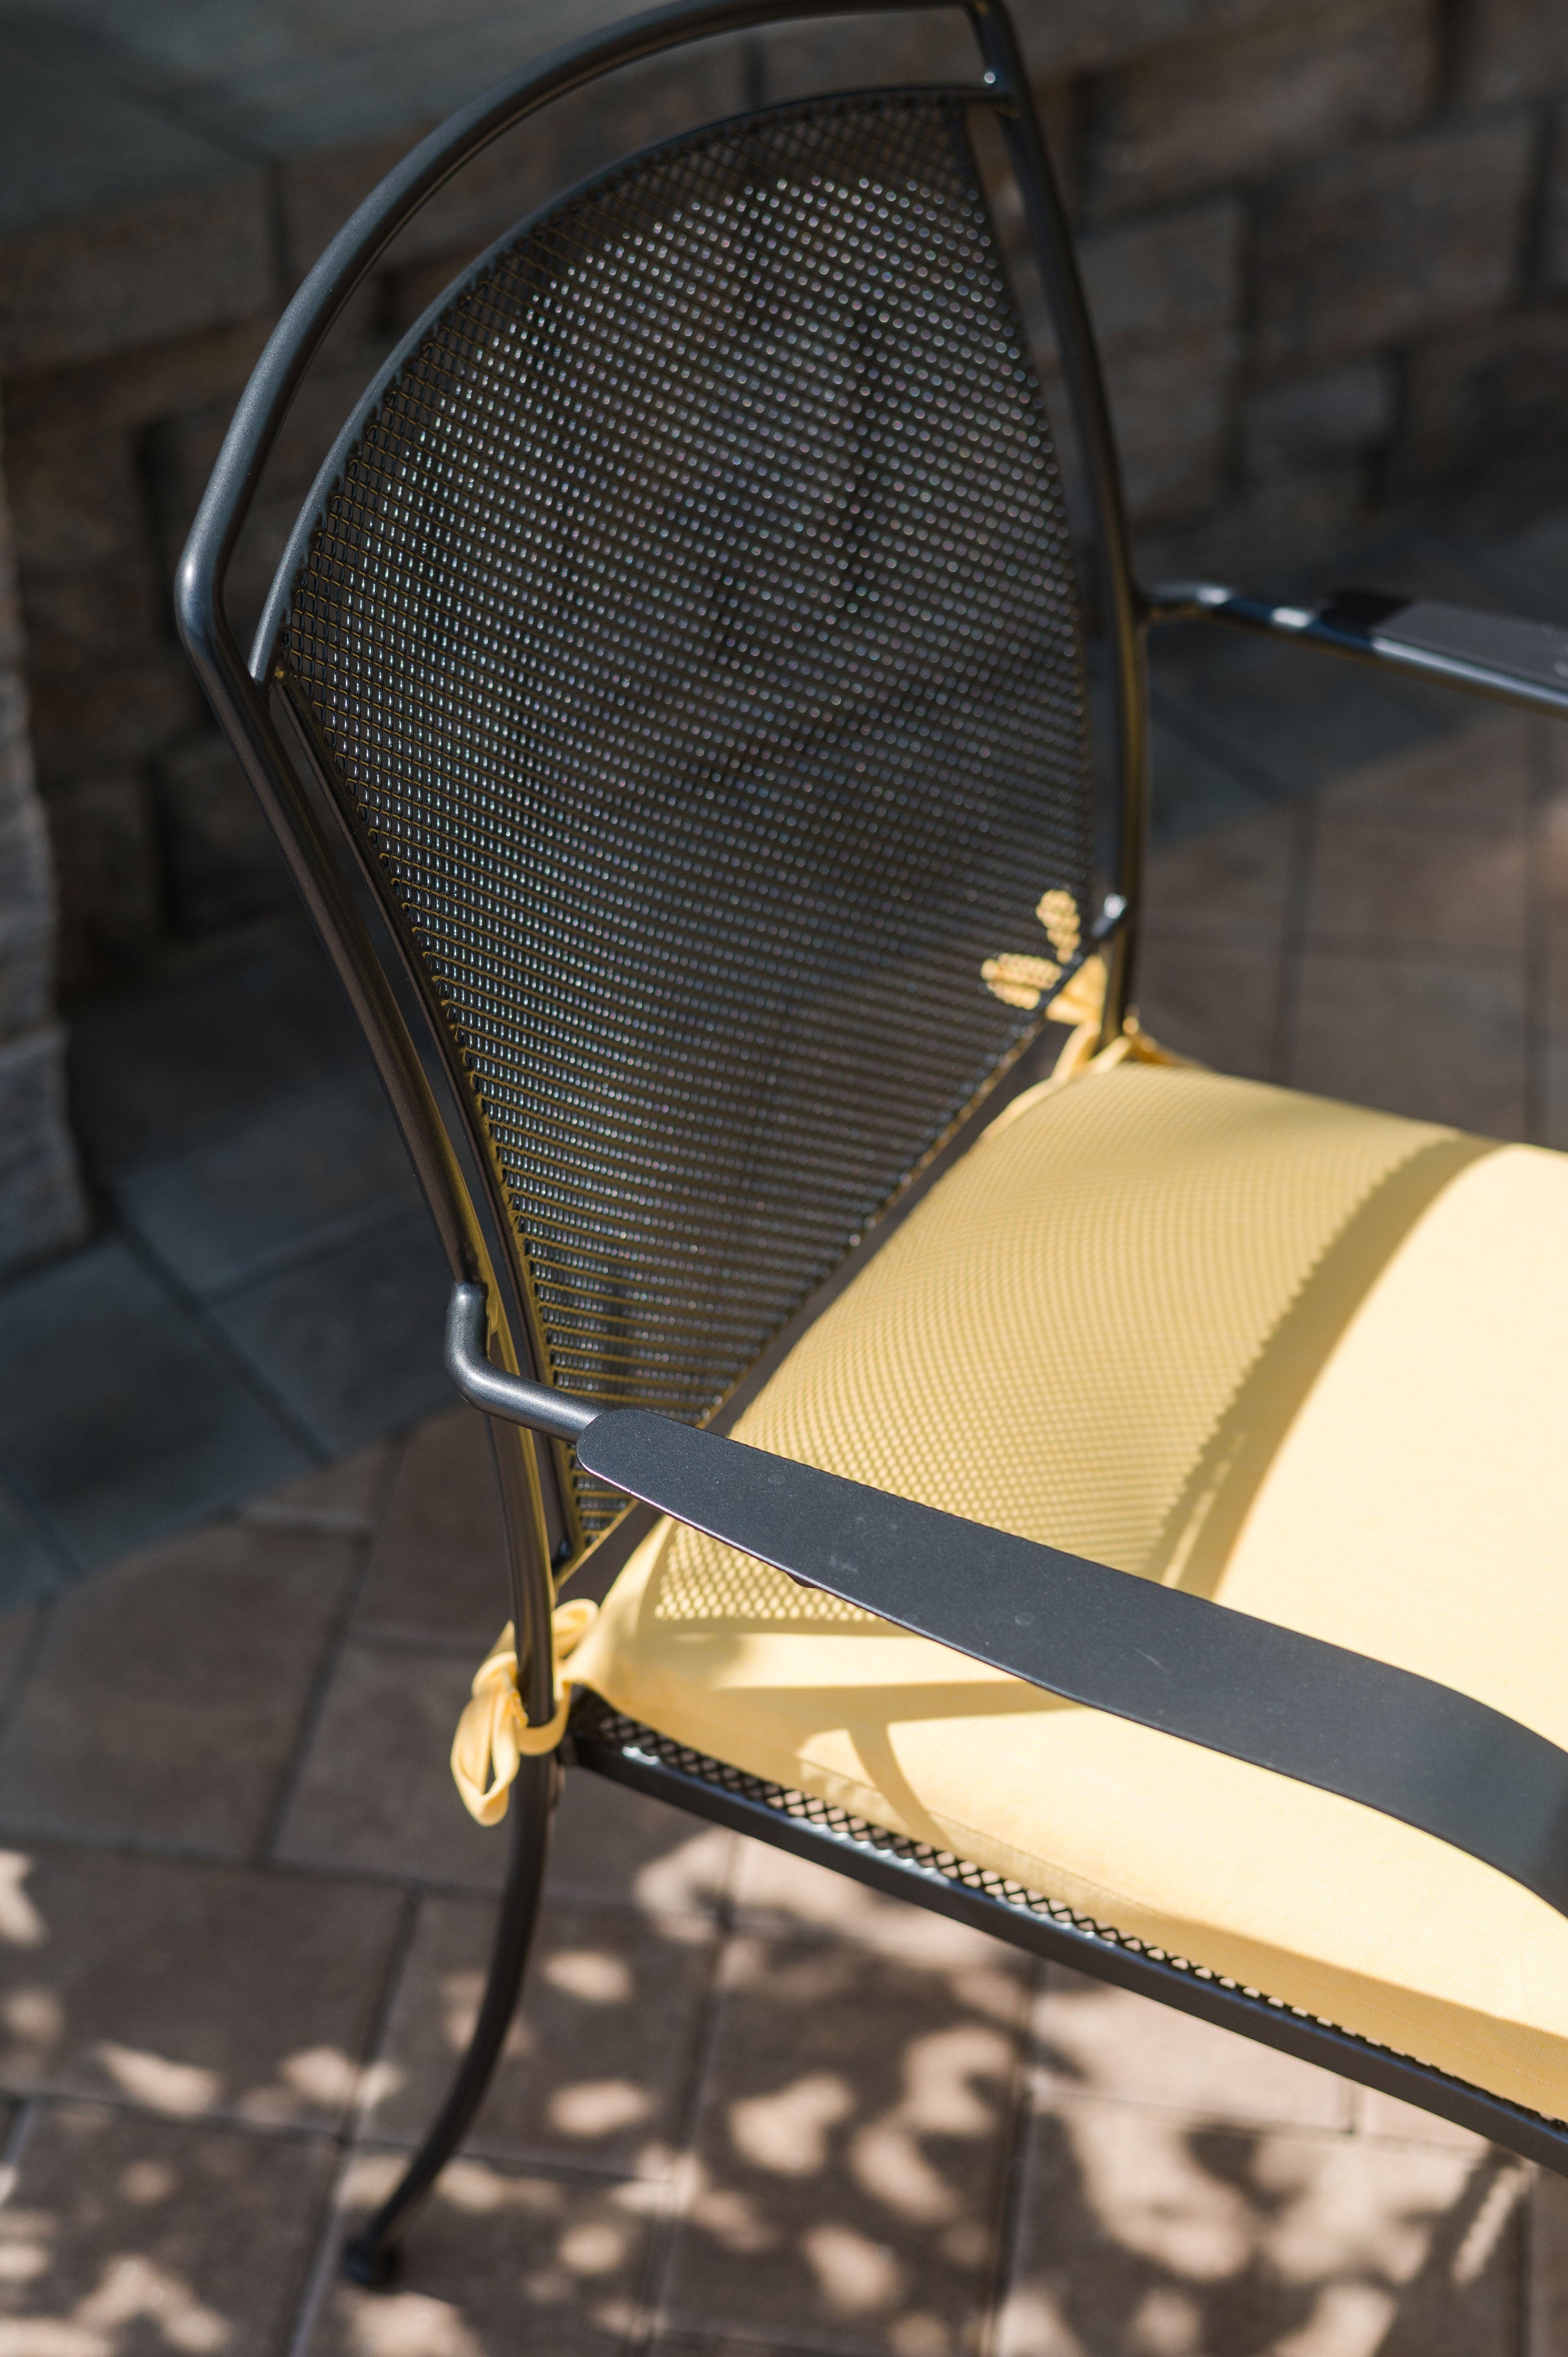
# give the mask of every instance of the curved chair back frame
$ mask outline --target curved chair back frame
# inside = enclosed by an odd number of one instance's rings
[[[300,640],[298,580],[320,533],[323,500],[404,363],[455,301],[449,291],[405,340],[349,423],[303,515],[248,664],[224,612],[224,585],[231,559],[281,425],[332,323],[393,237],[437,190],[499,136],[552,101],[619,67],[690,41],[788,19],[843,14],[842,0],[684,0],[556,53],[484,97],[431,135],[371,195],[322,256],[285,313],[241,404],[188,543],[177,586],[180,630],[211,701],[240,753],[364,1029],[432,1211],[452,1275],[485,1283],[495,1319],[494,1348],[512,1371],[553,1379],[529,1252],[517,1244],[518,1214],[456,1025],[449,974],[434,974],[428,944],[417,942],[380,858],[344,809],[342,740],[325,742],[319,697],[299,693],[298,662],[279,651]],[[1106,1026],[1119,1026],[1127,994],[1141,876],[1146,758],[1141,616],[1130,568],[1118,470],[1093,341],[1070,244],[1011,26],[994,0],[961,0],[980,49],[984,81],[951,102],[986,107],[1002,127],[1050,311],[1080,461],[1114,684],[1112,729],[1121,807],[1111,918],[1099,927],[1111,971]],[[588,1536],[565,1456],[509,1429],[495,1435],[513,1552],[520,1652],[529,1657],[529,1717],[547,1716],[548,1647],[532,1643],[550,1598],[546,1556],[576,1555]],[[711,1413],[714,1390],[731,1394],[749,1368],[753,1384],[824,1297],[820,1266],[793,1297],[782,1336],[767,1306],[703,1398],[671,1398],[677,1413]],[[927,1181],[1002,1099],[965,1084],[958,1121],[946,1124],[917,1163]],[[355,866],[381,902],[406,987],[394,985],[349,881]],[[1014,1024],[1011,1044],[997,1055],[998,1034],[981,1057],[996,1072],[1014,1065],[1039,1026]],[[908,92],[908,125],[931,132],[941,93]],[[341,619],[334,610],[317,630],[317,669],[329,668]],[[846,1244],[872,1216],[875,1242],[889,1225],[875,1202],[844,1222]],[[512,230],[466,277],[469,286],[521,232]],[[782,124],[789,110],[771,107],[749,121]],[[895,1189],[896,1210],[912,1199],[903,1183]],[[675,169],[690,151],[671,142]],[[564,1379],[585,1389],[581,1364]],[[800,111],[821,119],[825,101]]]

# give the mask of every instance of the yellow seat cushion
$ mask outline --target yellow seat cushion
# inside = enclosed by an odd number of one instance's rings
[[[991,1127],[812,1328],[736,1428],[758,1446],[1199,1593],[1458,1686],[1568,1748],[1568,1158],[1190,1070],[1125,1061],[1032,1092]],[[811,1591],[685,1529],[661,1524],[621,1574],[574,1672],[624,1712],[707,1753],[997,1869],[1108,1924],[1552,2115],[1568,2115],[1568,1923],[1519,1886],[1434,1839],[1351,1803],[1048,1695]]]

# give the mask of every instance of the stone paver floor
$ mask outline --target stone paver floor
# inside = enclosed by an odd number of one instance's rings
[[[448,1786],[445,1753],[473,1664],[502,1618],[499,1544],[476,1419],[454,1410],[0,1620],[0,2084],[9,2198],[0,2209],[0,2352],[8,2357],[223,2352],[223,2357],[554,2356],[817,2357],[1544,2357],[1568,2349],[1568,2205],[1553,2181],[1419,2114],[998,1946],[581,1776],[568,1780],[542,1939],[507,2061],[467,2147],[409,2240],[404,2284],[388,2297],[351,2291],[332,2272],[347,2219],[384,2188],[434,2104],[476,2002],[504,1838],[471,1826]],[[1459,733],[1426,737],[1308,795],[1245,810],[1160,854],[1144,1000],[1151,1028],[1216,1064],[1503,1134],[1568,1146],[1568,751],[1545,725],[1468,708]]]

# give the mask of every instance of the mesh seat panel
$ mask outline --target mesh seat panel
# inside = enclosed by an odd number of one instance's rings
[[[1022,325],[1000,263],[958,93],[905,91],[769,111],[654,152],[575,195],[486,258],[395,365],[321,511],[285,614],[284,653],[427,962],[470,1073],[530,1272],[546,1374],[584,1396],[699,1417],[725,1393],[995,1070],[1034,1020],[984,990],[983,960],[1048,948],[1032,912],[1047,888],[1089,903],[1092,823],[1077,600],[1058,474]],[[585,1485],[578,1502],[591,1534],[620,1502]]]

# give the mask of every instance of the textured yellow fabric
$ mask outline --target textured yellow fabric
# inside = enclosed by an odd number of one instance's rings
[[[1169,1582],[1441,1679],[1568,1743],[1568,1159],[1208,1074],[1121,1059],[1022,1097],[940,1185],[800,1343],[736,1429],[755,1444]],[[808,1590],[692,1533],[660,1525],[617,1583],[574,1672],[621,1709],[725,1760],[995,1867],[1119,1928],[1550,2114],[1568,2115],[1568,1921],[1493,1871],[1372,1812],[1047,1695]]]
[[[557,1607],[553,1616],[554,1709],[547,1723],[530,1726],[518,1691],[514,1625],[509,1620],[473,1679],[470,1699],[460,1717],[450,1756],[451,1773],[467,1810],[486,1827],[500,1822],[509,1811],[510,1788],[523,1756],[542,1756],[557,1749],[565,1729],[575,1677],[563,1677],[562,1666],[594,1624],[598,1609],[591,1600],[578,1598]]]

